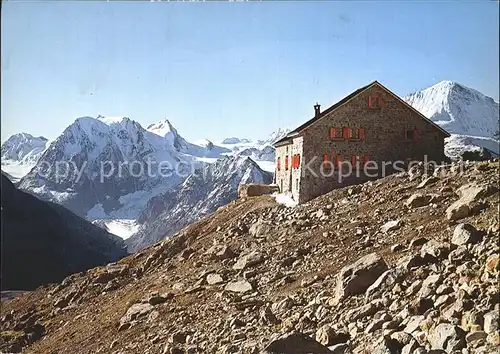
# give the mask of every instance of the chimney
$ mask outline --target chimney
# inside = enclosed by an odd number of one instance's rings
[[[314,106],[315,114],[315,118],[319,117],[320,113],[320,106],[316,101],[316,104]]]

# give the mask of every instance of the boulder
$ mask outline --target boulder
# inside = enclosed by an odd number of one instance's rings
[[[480,200],[481,198],[485,198],[497,192],[498,188],[492,185],[478,185],[473,183],[471,184],[464,185],[457,190],[457,194],[461,197],[449,206],[446,211],[446,215],[449,220],[457,220],[466,217],[472,213],[473,207],[473,203]]]
[[[330,346],[333,345],[347,342],[350,338],[349,334],[344,333],[340,333],[328,325],[324,325],[317,330],[315,339],[320,343],[326,346]]]
[[[465,332],[458,326],[446,323],[442,323],[437,326],[429,335],[428,340],[430,344],[432,349],[439,349],[444,350],[447,352],[453,352],[465,348],[466,344],[465,337]]]
[[[263,256],[260,252],[255,251],[248,254],[241,256],[238,260],[233,266],[233,269],[238,270],[242,270],[259,264],[263,262],[264,261],[264,257]]]
[[[333,353],[328,348],[305,334],[298,332],[290,332],[270,341],[270,342],[260,354],[326,354]]]
[[[148,313],[153,310],[153,305],[146,303],[136,303],[131,306],[127,311],[124,316],[121,317],[120,322],[119,331],[130,327],[131,322]]]
[[[451,243],[457,245],[463,245],[471,243],[478,243],[481,239],[481,235],[475,227],[470,224],[460,223],[455,227],[452,238]]]
[[[366,297],[369,298],[378,295],[387,290],[392,288],[395,284],[402,280],[407,273],[407,270],[402,267],[397,267],[388,270],[383,273],[366,291]]]
[[[429,256],[438,259],[442,259],[447,257],[450,251],[450,246],[448,243],[435,240],[430,240],[421,247],[420,253],[421,257],[425,259],[425,258]]]
[[[381,226],[380,230],[384,233],[387,233],[391,231],[399,229],[402,225],[402,224],[401,220],[392,220],[385,223],[385,224]]]
[[[409,207],[412,208],[416,208],[425,206],[429,204],[431,200],[432,197],[429,195],[425,195],[418,193],[416,193],[409,197],[405,204]]]
[[[245,280],[241,280],[239,281],[231,282],[227,284],[226,283],[225,290],[232,292],[241,293],[243,293],[248,292],[253,290],[253,288],[252,284]]]
[[[348,296],[364,293],[388,268],[386,263],[377,253],[371,253],[371,254],[364,256],[354,263],[343,268],[337,276],[336,299],[340,300]]]
[[[484,331],[488,334],[493,333],[499,330],[499,315],[498,311],[490,311],[484,315]]]
[[[211,273],[207,275],[206,280],[209,285],[214,285],[223,283],[224,281],[221,275],[215,273]]]

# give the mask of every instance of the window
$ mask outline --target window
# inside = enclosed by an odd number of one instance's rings
[[[365,132],[364,128],[350,127],[336,128],[332,127],[331,129],[330,127],[330,138],[334,140],[341,139],[359,140],[363,140],[365,136]]]
[[[362,157],[363,161],[364,167],[366,167],[366,165],[370,160],[370,156],[366,155],[365,155]]]
[[[340,128],[336,128],[332,127],[331,129],[330,127],[330,138],[333,139],[342,139],[343,137],[343,130]]]
[[[325,154],[323,156],[323,169],[328,169],[330,166],[328,158],[328,156],[329,155]]]
[[[358,164],[359,163],[361,162],[361,156],[353,155],[351,157],[351,162],[353,169],[357,169],[359,167]]]
[[[362,128],[347,128],[349,129],[349,133],[348,138],[351,139],[356,140],[360,140],[364,139],[364,129]]]
[[[296,189],[298,192],[299,188],[299,179],[296,179]]]
[[[289,169],[289,165],[288,156],[285,156],[285,170],[288,170]]]
[[[373,96],[369,96],[368,101],[368,107],[371,109],[379,109],[381,106],[381,100],[379,96],[375,96],[371,95]]]
[[[336,159],[337,163],[337,167],[340,169],[342,165],[342,157],[341,155],[337,155]]]
[[[296,169],[300,167],[300,156],[301,155],[297,154],[293,156],[293,160],[292,164],[293,164],[292,168],[296,168]]]
[[[280,157],[278,157],[277,162],[277,169],[279,172],[281,168]]]
[[[406,129],[405,136],[406,140],[415,141],[420,140],[420,133],[418,129],[414,128],[409,128],[411,129]]]

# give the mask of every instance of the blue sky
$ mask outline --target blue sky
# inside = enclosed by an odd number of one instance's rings
[[[263,138],[279,127],[295,127],[313,115],[313,103],[319,101],[324,109],[357,88],[376,79],[401,96],[443,80],[454,80],[499,100],[499,19],[497,1],[454,2],[391,1],[230,3],[56,2],[3,2],[1,27],[2,71],[1,114],[2,142],[11,134],[22,131],[53,138],[78,117],[88,115],[127,116],[145,125],[168,117],[184,138],[191,140],[207,138],[217,141],[229,136]]]

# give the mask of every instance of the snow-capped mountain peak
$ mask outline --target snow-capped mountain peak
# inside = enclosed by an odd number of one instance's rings
[[[275,132],[271,133],[266,140],[262,141],[261,144],[263,146],[267,146],[272,145],[277,141],[281,139],[287,135],[291,130],[288,128],[278,128]]]
[[[424,115],[451,133],[483,137],[491,137],[498,131],[499,121],[499,103],[477,91],[455,82],[447,80],[438,83],[428,88],[411,94],[405,97],[405,101],[421,112]]]
[[[145,129],[152,133],[167,139],[168,143],[178,151],[186,148],[188,144],[184,138],[180,136],[178,132],[168,119],[166,119],[159,122],[151,124]]]
[[[2,170],[12,176],[15,182],[31,170],[45,150],[48,144],[48,140],[44,137],[35,137],[27,133],[19,133],[11,136],[1,145],[1,152]]]

